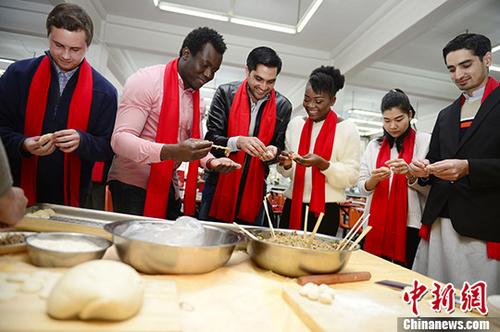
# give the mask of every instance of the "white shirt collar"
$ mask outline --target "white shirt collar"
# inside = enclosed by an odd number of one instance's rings
[[[472,96],[470,96],[466,93],[462,93],[465,98],[465,102],[469,102],[468,103],[472,102],[476,102],[477,100],[481,100],[483,96],[485,90],[485,86],[483,86],[483,87],[474,91],[473,90]]]

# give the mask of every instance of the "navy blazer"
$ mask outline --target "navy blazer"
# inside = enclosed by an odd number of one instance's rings
[[[432,186],[426,204],[422,218],[422,224],[431,224],[439,217],[446,205],[454,228],[459,234],[485,241],[500,242],[500,87],[497,87],[482,103],[471,125],[461,139],[459,135],[460,127],[460,115],[461,107],[459,99],[439,113],[432,135],[429,150],[427,157],[431,163],[446,159],[466,159],[469,163],[469,175],[455,181],[446,181],[431,176],[430,182]]]
[[[0,79],[0,134],[7,152],[14,181],[14,185],[19,186],[20,182],[20,175],[21,159],[31,157],[20,149],[25,138],[24,133],[25,112],[31,81],[43,57],[21,60],[11,64]],[[117,92],[113,85],[100,74],[92,68],[93,86],[92,101],[87,132],[80,132],[80,144],[76,151],[81,159],[82,165],[80,177],[80,204],[81,206],[90,190],[92,168],[95,161],[104,161],[112,159],[113,153],[110,142],[115,120],[117,107]],[[63,167],[64,153],[57,149],[52,154],[39,158],[37,180],[37,189],[38,201],[59,204],[64,204],[63,183]],[[79,74],[79,68],[68,82],[62,94],[59,96],[59,85],[56,70],[52,64],[52,71],[51,82],[48,94],[47,105],[41,134],[50,133],[67,128],[67,121],[69,105]]]

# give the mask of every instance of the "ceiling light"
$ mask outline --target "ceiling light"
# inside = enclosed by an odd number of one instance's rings
[[[492,48],[492,53],[494,53],[500,50],[500,44]]]
[[[324,0],[313,0],[313,1],[310,5],[305,12],[304,16],[300,19],[297,25],[296,30],[297,32],[301,32],[306,25],[315,13],[323,1]]]
[[[382,114],[378,112],[374,112],[365,110],[355,109],[350,109],[347,111],[351,114],[356,114],[370,116],[380,118],[384,117],[383,116]]]
[[[381,122],[366,120],[355,118],[350,117],[349,120],[350,118],[353,122],[358,123],[371,125],[378,126],[382,126],[382,124]]]
[[[153,4],[160,9],[166,11],[188,15],[210,19],[226,22],[231,22],[237,24],[258,28],[291,34],[295,34],[303,30],[303,29],[317,10],[323,1],[324,0],[313,0],[303,15],[298,21],[296,25],[281,24],[273,22],[244,17],[233,16],[234,10],[234,3],[228,12],[219,12],[183,5],[162,0],[153,0]]]
[[[160,1],[158,5],[157,5],[161,10],[173,12],[183,14],[200,17],[215,20],[227,22],[229,21],[229,17],[221,13],[216,12],[207,10],[202,10],[197,8],[186,6],[170,3],[171,2]],[[155,5],[156,3],[159,1],[155,1]]]
[[[275,31],[282,32],[290,34],[294,34],[297,32],[296,27],[289,25],[278,24],[266,22],[264,21],[246,18],[235,17],[231,17],[230,22],[237,24],[254,27]]]
[[[381,133],[384,132],[380,129],[375,129],[367,127],[359,126],[357,126],[358,131],[360,131],[360,135],[363,136],[369,136]]]
[[[488,68],[491,70],[500,72],[500,66],[496,66],[492,65]]]
[[[11,64],[15,62],[15,60],[8,59],[4,58],[0,58],[0,62],[2,63]]]

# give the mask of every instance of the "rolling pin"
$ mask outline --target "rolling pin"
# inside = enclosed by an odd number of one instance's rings
[[[318,285],[323,284],[332,284],[352,282],[363,281],[370,280],[371,276],[370,272],[352,272],[348,273],[338,273],[332,274],[312,275],[300,277],[296,280],[299,285],[304,285],[310,282]]]

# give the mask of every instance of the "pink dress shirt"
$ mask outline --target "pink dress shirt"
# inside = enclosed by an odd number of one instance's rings
[[[121,98],[111,141],[111,145],[116,155],[115,156],[107,180],[115,180],[146,189],[150,171],[150,164],[160,162],[160,155],[163,144],[155,142],[163,95],[163,79],[166,65],[157,65],[141,69],[127,79]],[[193,89],[184,89],[183,80],[179,77],[180,123],[178,137],[178,141],[181,142],[191,137],[192,121]],[[205,167],[206,160],[213,156],[209,155],[201,160],[201,166]],[[178,183],[175,171],[173,179],[176,190]],[[200,106],[201,118],[203,118],[204,108]],[[180,162],[175,162],[175,168],[179,168]]]

